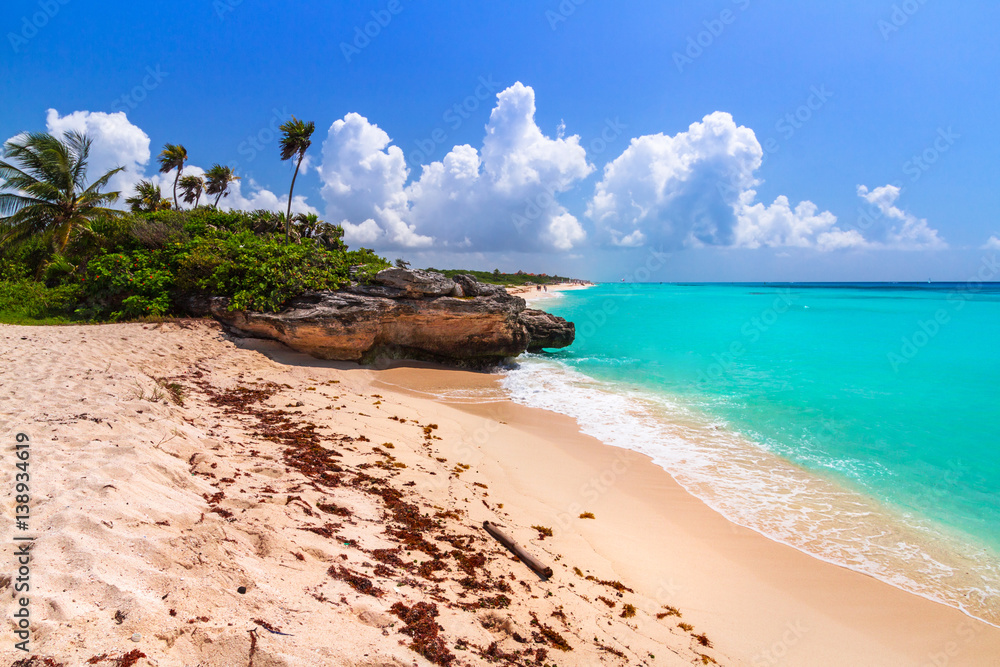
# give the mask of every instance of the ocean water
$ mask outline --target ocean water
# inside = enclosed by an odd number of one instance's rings
[[[1000,284],[605,284],[543,301],[540,307],[577,323],[577,340],[569,349],[524,357],[502,383],[515,401],[575,416],[583,431],[609,444],[645,453],[690,491],[732,520],[815,556],[865,573],[1000,625]]]

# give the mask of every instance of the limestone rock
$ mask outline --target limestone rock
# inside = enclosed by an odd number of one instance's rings
[[[220,297],[201,297],[189,299],[189,311],[211,314],[229,330],[242,336],[273,339],[318,358],[369,363],[379,360],[406,358],[485,368],[530,350],[563,347],[573,343],[574,324],[541,311],[525,310],[525,300],[508,294],[502,287],[480,283],[470,276],[461,275],[452,280],[439,273],[393,268],[378,272],[373,285],[355,285],[342,290],[311,293],[292,299],[280,313],[265,313],[228,310],[228,299]]]
[[[540,310],[526,309],[519,316],[529,335],[528,352],[538,352],[545,348],[562,348],[571,345],[575,337],[575,325],[562,318]]]

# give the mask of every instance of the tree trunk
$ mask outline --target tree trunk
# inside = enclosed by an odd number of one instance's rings
[[[175,210],[179,210],[179,205],[177,195],[177,191],[178,183],[183,167],[183,162],[178,168],[177,173],[173,187],[173,194],[174,206]]]
[[[298,172],[302,161],[304,157],[304,151],[299,153],[299,157],[293,177],[290,190],[285,223],[285,240],[286,246],[289,242],[290,236],[290,213],[295,182],[296,182]]]

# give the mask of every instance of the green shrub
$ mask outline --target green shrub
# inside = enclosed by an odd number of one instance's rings
[[[44,267],[49,261],[53,255],[52,245],[46,237],[37,236],[15,247],[5,248],[0,258],[0,280],[7,281],[17,281],[23,279],[34,278],[40,267]]]
[[[95,318],[107,318],[113,321],[165,315],[170,311],[174,286],[174,274],[163,260],[162,253],[138,251],[130,254],[116,253],[98,256],[87,264],[87,276],[81,280],[88,298],[86,305],[81,308],[81,314]]]
[[[198,238],[190,244],[178,267],[178,285],[183,289],[231,297],[230,310],[278,311],[291,298],[309,291],[341,288],[349,284],[350,253],[328,251],[309,239],[286,245],[279,236],[259,237],[249,231],[216,238]],[[362,254],[356,257],[371,262],[381,258]]]
[[[310,291],[342,288],[354,280],[366,282],[389,263],[366,248],[348,252],[338,238],[339,227],[325,226],[315,218],[294,231],[321,230],[323,239],[304,238],[286,245],[283,232],[283,216],[268,211],[222,212],[205,207],[188,211],[162,211],[95,220],[75,234],[64,255],[53,255],[49,239],[39,237],[6,252],[0,262],[0,278],[8,281],[6,301],[0,303],[0,309],[14,318],[50,312],[81,319],[117,321],[170,314],[174,303],[187,294],[198,293],[230,297],[232,310],[279,311],[291,298]]]
[[[43,279],[47,287],[53,287],[70,282],[72,275],[76,269],[75,265],[62,255],[54,255],[45,267],[43,274]]]
[[[27,279],[13,281],[0,281],[0,322],[11,324],[33,324],[62,323],[71,321],[74,309],[82,296],[82,289],[77,285],[71,284],[50,288],[41,283]]]

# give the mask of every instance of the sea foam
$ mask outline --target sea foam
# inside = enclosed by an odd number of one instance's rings
[[[829,469],[849,478],[893,474],[879,463],[805,453],[811,472],[782,458],[765,446],[667,393],[596,380],[544,355],[528,355],[506,373],[502,385],[514,401],[524,405],[553,411],[575,418],[582,432],[607,444],[645,454],[695,496],[733,522],[823,560],[861,572],[905,590],[954,607],[994,625],[1000,624],[1000,562],[996,555],[958,533],[906,512],[898,512],[815,472]],[[607,364],[619,364],[623,361],[608,359]]]

